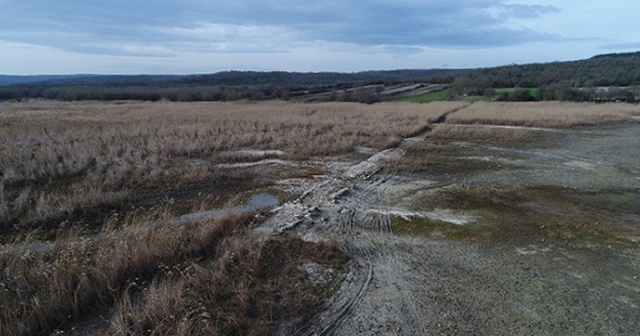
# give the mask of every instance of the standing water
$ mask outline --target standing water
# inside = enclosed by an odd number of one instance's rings
[[[183,223],[207,219],[220,218],[248,213],[260,209],[275,206],[279,204],[278,199],[272,195],[264,193],[252,196],[247,204],[235,207],[216,210],[206,211],[187,214],[178,217],[170,222],[179,223]],[[23,253],[28,251],[33,252],[46,252],[52,250],[55,245],[55,241],[43,242],[20,244],[14,244],[0,245],[0,253]],[[137,227],[127,228],[131,230],[150,229],[163,223],[154,221],[142,225]],[[99,233],[81,237],[79,238],[93,240],[99,238]]]
[[[247,204],[240,206],[216,210],[206,211],[186,214],[176,218],[175,222],[181,223],[212,218],[219,218],[242,214],[264,208],[275,206],[279,204],[278,199],[272,195],[263,193],[261,194],[257,194],[252,196]]]

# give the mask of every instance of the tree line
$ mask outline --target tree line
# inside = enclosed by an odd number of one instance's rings
[[[498,99],[505,100],[612,100],[635,101],[638,94],[632,86],[640,86],[640,52],[632,53],[599,55],[586,60],[519,65],[474,69],[451,69],[369,71],[353,73],[315,72],[302,73],[277,71],[269,72],[241,71],[228,71],[204,75],[173,76],[166,75],[106,76],[73,76],[39,83],[7,85],[0,86],[0,100],[35,98],[62,100],[125,100],[216,101],[286,99],[298,98],[328,91],[327,100],[374,102],[379,98],[376,92],[352,94],[357,88],[375,85],[382,86],[403,83],[425,83],[446,84],[450,86],[452,94],[489,95],[494,88],[537,88],[535,95],[529,90],[517,89],[501,94]],[[604,90],[600,87],[619,88]]]

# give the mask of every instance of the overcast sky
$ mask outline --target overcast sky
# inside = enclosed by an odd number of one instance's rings
[[[344,72],[415,68],[461,68],[583,59],[597,54],[640,50],[640,26],[637,19],[640,4],[635,0],[596,1],[552,0],[328,0],[321,1],[281,0],[109,0],[0,0],[0,74],[57,74],[80,73],[123,74],[158,73],[207,73],[228,70],[338,71]]]

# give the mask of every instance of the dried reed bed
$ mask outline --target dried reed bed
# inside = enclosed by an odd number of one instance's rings
[[[318,310],[331,284],[315,284],[308,281],[302,267],[304,263],[313,262],[334,269],[337,276],[346,261],[334,244],[310,244],[291,238],[276,238],[258,241],[252,239],[249,229],[254,217],[250,214],[240,217],[179,225],[169,224],[144,230],[125,230],[118,232],[106,232],[96,240],[72,240],[60,243],[50,252],[27,252],[20,255],[0,254],[0,335],[47,335],[85,325],[87,319],[100,323],[89,328],[101,325],[104,335],[199,335],[264,334],[274,327],[275,318],[293,320],[307,317]],[[302,292],[308,289],[316,290],[316,295]],[[277,316],[278,311],[289,316]]]
[[[82,207],[122,202],[139,187],[172,186],[217,180],[222,174],[212,165],[196,165],[185,163],[193,159],[205,162],[247,160],[247,157],[232,158],[231,151],[247,148],[285,151],[285,159],[303,159],[317,155],[331,155],[351,152],[356,145],[381,149],[418,130],[444,113],[458,107],[460,103],[366,105],[347,103],[303,104],[280,102],[252,103],[150,103],[132,102],[110,103],[87,102],[69,103],[35,101],[27,103],[0,105],[0,175],[0,224],[18,220],[40,221],[67,215]]]
[[[534,131],[530,129],[504,128],[488,127],[480,127],[469,125],[462,125],[440,124],[433,131],[428,134],[429,139],[441,139],[454,140],[477,141],[502,143],[518,141],[527,141],[531,140],[534,134]]]
[[[365,105],[344,103],[302,104],[278,102],[256,103],[127,103],[117,104],[36,102],[31,104],[5,105],[0,106],[0,132],[4,135],[0,148],[0,168],[6,181],[31,180],[46,177],[73,176],[91,169],[117,179],[134,171],[151,175],[163,173],[176,157],[200,157],[209,158],[219,152],[246,148],[283,150],[293,159],[304,158],[313,155],[328,155],[349,152],[356,146],[367,146],[380,149],[415,131],[444,113],[457,107],[460,103],[445,103],[421,105],[407,104],[389,104]]]
[[[592,125],[633,121],[632,115],[640,115],[640,105],[610,103],[606,104],[586,103],[551,102],[531,102],[523,103],[501,102],[477,102],[460,111],[450,115],[447,119],[447,123],[508,125],[540,127],[566,127],[584,125]]]

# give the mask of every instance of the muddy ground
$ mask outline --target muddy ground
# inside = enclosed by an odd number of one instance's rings
[[[640,329],[640,170],[640,124],[623,124],[562,129],[532,129],[533,137],[525,141],[500,142],[430,138],[428,133],[407,140],[397,148],[374,154],[362,149],[350,157],[335,158],[309,163],[325,174],[279,181],[277,187],[300,197],[274,209],[268,219],[255,230],[256,234],[296,234],[309,241],[335,240],[352,259],[350,271],[325,311],[303,328],[295,330],[283,322],[280,334],[324,335],[636,335]],[[296,169],[276,162],[266,162],[246,169]],[[407,160],[422,160],[422,168],[406,170]]]

